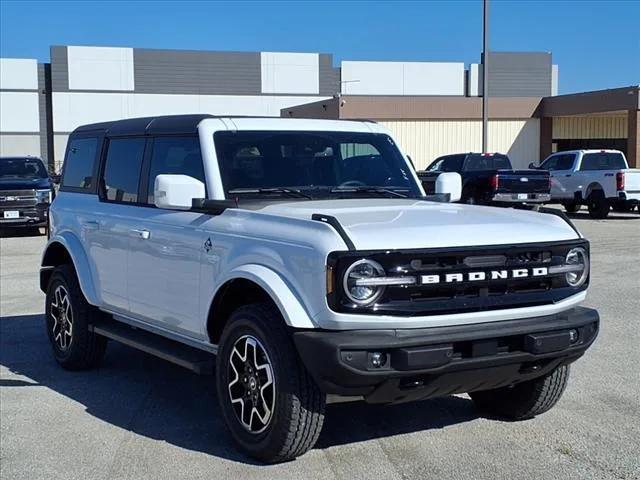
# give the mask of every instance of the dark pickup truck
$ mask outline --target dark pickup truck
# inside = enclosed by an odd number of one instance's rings
[[[53,183],[42,160],[38,158],[25,156],[26,157],[0,157],[0,228],[7,227],[46,227],[48,222],[48,209],[54,194]]]
[[[471,204],[500,205],[508,205],[528,203],[542,203],[550,201],[550,187],[549,172],[544,170],[514,170],[507,155],[496,153],[463,153],[443,156],[439,157],[424,171],[417,172],[426,194],[435,194],[435,182],[439,174],[443,172],[458,172],[462,178],[462,191],[461,202]]]

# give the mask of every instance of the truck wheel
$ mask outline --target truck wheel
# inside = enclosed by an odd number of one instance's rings
[[[588,199],[588,209],[590,217],[596,219],[603,219],[607,217],[609,213],[610,207],[609,201],[605,197],[602,191],[598,190],[591,193]]]
[[[572,202],[564,202],[563,205],[567,213],[575,213],[579,211],[581,206],[578,202],[574,201],[570,201]]]
[[[70,265],[61,265],[54,270],[47,289],[45,310],[47,334],[51,343],[55,359],[64,368],[70,370],[81,370],[95,367],[99,365],[105,353],[107,339],[88,330],[92,318],[100,314],[95,308],[88,304],[80,288],[74,268]]]
[[[216,361],[216,378],[218,397],[226,424],[239,447],[250,456],[265,462],[272,463],[290,460],[300,456],[313,447],[321,431],[324,419],[325,397],[303,366],[281,316],[275,307],[265,302],[241,307],[232,314],[223,332]]]
[[[555,405],[562,395],[568,382],[569,374],[569,366],[561,366],[545,376],[511,386],[492,390],[472,392],[469,394],[477,406],[489,414],[514,420],[521,420],[531,418],[547,411]]]

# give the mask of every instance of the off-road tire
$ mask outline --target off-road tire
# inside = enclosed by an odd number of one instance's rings
[[[576,213],[580,210],[581,206],[579,202],[574,201],[570,201],[572,202],[564,202],[563,205],[564,208],[567,213]]]
[[[90,322],[101,314],[96,308],[88,304],[80,288],[74,268],[70,265],[65,264],[55,268],[48,285],[46,297],[45,310],[47,334],[51,343],[55,360],[64,368],[70,370],[83,370],[97,367],[103,359],[107,343],[107,339],[94,333],[89,330]],[[56,322],[52,315],[53,304],[55,300],[55,293],[59,286],[63,288],[69,299],[72,318],[72,325],[68,348],[62,349],[55,337],[54,326]]]
[[[275,463],[291,460],[305,453],[316,443],[323,425],[326,398],[306,370],[295,349],[290,335],[280,314],[274,306],[268,303],[257,303],[238,308],[231,316],[223,331],[216,362],[216,379],[218,398],[226,425],[240,449],[250,456],[266,463]],[[229,372],[232,353],[235,343],[248,335],[258,340],[268,355],[275,379],[275,404],[271,418],[265,430],[259,433],[250,432],[238,418],[231,401],[229,383],[233,380]]]
[[[588,202],[588,209],[590,217],[594,219],[603,219],[607,217],[609,213],[610,209],[610,203],[605,197],[603,192],[599,190],[593,192],[589,195]]]
[[[551,409],[561,397],[567,385],[569,377],[569,366],[561,366],[545,376],[517,384],[511,387],[507,387],[491,390],[473,392],[469,394],[479,409],[497,417],[502,417],[513,420],[522,420],[534,417]]]

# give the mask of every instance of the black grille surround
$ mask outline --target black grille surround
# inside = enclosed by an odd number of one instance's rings
[[[587,289],[589,278],[579,288],[567,285],[564,273],[550,274],[535,277],[469,281],[467,274],[471,272],[484,272],[489,279],[490,272],[496,270],[526,269],[531,273],[534,268],[558,266],[563,264],[568,251],[576,247],[583,247],[589,256],[589,242],[584,239],[567,241],[529,244],[406,250],[333,252],[328,256],[327,265],[333,276],[333,291],[327,295],[327,302],[330,309],[336,312],[378,315],[417,316],[476,312],[553,304]],[[382,265],[388,277],[416,277],[418,284],[405,286],[386,286],[383,295],[371,306],[354,305],[344,294],[342,283],[345,272],[351,264],[362,259],[371,259]],[[452,273],[463,273],[464,281],[451,283],[419,284],[422,275],[444,275]],[[467,266],[473,263],[468,257],[490,257],[497,265],[485,266]]]

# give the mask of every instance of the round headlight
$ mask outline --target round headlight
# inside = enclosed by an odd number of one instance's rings
[[[344,291],[349,300],[358,305],[368,305],[373,303],[381,296],[384,291],[384,286],[366,285],[358,285],[358,280],[365,280],[385,276],[385,272],[382,266],[376,262],[371,260],[363,259],[352,264],[345,272],[343,283]]]
[[[577,247],[570,250],[567,254],[565,260],[565,264],[569,266],[573,266],[577,267],[575,271],[568,272],[565,276],[568,284],[573,287],[578,287],[584,284],[589,274],[589,259],[586,250],[581,247]]]

